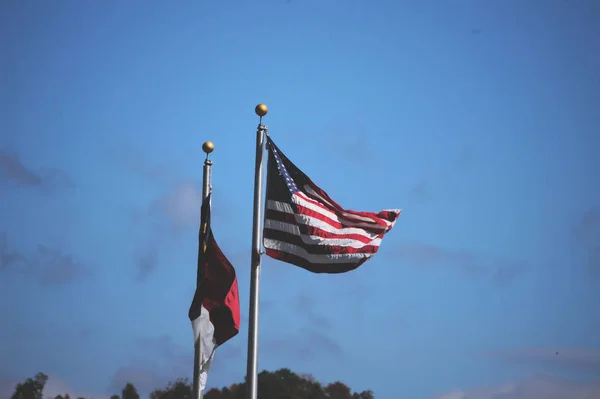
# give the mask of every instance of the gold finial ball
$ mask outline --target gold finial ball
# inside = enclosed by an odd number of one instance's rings
[[[255,107],[255,112],[258,116],[262,117],[266,115],[268,113],[268,109],[267,105],[263,104],[260,104]]]
[[[206,154],[208,154],[212,153],[215,147],[213,142],[209,141],[208,141],[204,143],[203,142],[202,149]]]

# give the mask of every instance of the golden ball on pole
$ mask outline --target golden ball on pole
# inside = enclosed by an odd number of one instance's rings
[[[206,154],[208,154],[212,153],[215,147],[213,142],[209,141],[208,141],[204,143],[203,142],[202,149]]]
[[[259,117],[263,117],[268,113],[268,109],[267,105],[263,104],[258,104],[255,108],[255,112]]]

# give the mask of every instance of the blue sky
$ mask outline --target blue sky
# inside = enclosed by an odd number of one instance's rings
[[[338,1],[296,0],[201,2],[116,1],[88,2],[62,0],[53,2],[7,1],[0,3],[0,270],[0,384],[6,393],[16,382],[41,371],[51,375],[47,393],[70,391],[99,399],[116,392],[130,379],[144,394],[174,378],[191,376],[192,330],[186,314],[193,295],[204,141],[213,140],[213,229],[219,244],[238,270],[243,318],[240,334],[219,349],[208,385],[218,387],[242,380],[245,373],[256,115],[253,106],[264,101],[271,109],[264,122],[281,150],[338,202],[351,209],[369,211],[400,207],[405,211],[375,257],[356,271],[342,275],[318,275],[264,258],[261,296],[259,369],[286,368],[312,374],[322,382],[343,381],[355,390],[372,389],[378,399],[415,398],[492,398],[500,392],[513,399],[544,398],[544,388],[575,399],[600,387],[600,238],[600,3],[593,1]]]

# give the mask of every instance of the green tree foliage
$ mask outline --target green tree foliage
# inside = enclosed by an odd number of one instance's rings
[[[168,386],[162,389],[157,389],[150,394],[150,399],[193,399],[192,386],[188,380],[189,379],[179,379],[174,382],[169,382]]]
[[[133,384],[128,382],[122,391],[122,399],[140,399],[140,397],[137,391],[137,390]]]
[[[310,375],[299,375],[287,369],[281,369],[274,372],[262,371],[258,377],[258,399],[374,399],[373,391],[365,391],[360,393],[352,392],[350,388],[338,381],[328,385],[323,386]],[[151,395],[149,399],[192,399],[192,387],[188,380],[180,379],[164,388],[155,390]],[[205,393],[204,399],[245,399],[246,383],[240,383],[218,389],[211,389]]]
[[[48,376],[42,373],[38,373],[34,378],[27,379],[24,383],[20,383],[16,386],[15,391],[11,397],[11,399],[42,399],[43,390],[46,383],[48,379]]]
[[[372,391],[354,392],[342,382],[337,381],[324,386],[309,375],[301,375],[284,368],[274,372],[264,371],[258,375],[258,399],[375,399]],[[188,379],[178,379],[174,382],[170,382],[165,388],[154,390],[150,395],[150,399],[193,399],[192,386]],[[17,385],[15,392],[10,399],[42,399],[42,392],[48,377],[39,372],[35,377],[27,380],[23,383]],[[243,382],[219,389],[212,389],[205,393],[204,399],[245,399],[246,382]],[[122,391],[122,395],[112,395],[110,399],[141,399],[133,383],[127,383]],[[69,399],[69,395],[58,395],[54,399]]]
[[[364,391],[359,394],[355,393],[353,395],[353,399],[374,399],[374,393],[370,390],[366,390],[368,391]]]

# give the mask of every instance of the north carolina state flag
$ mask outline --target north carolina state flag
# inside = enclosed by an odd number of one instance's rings
[[[216,348],[237,334],[240,326],[240,310],[237,279],[235,270],[218,246],[213,236],[210,223],[211,194],[203,202],[201,209],[201,222],[199,234],[198,267],[196,291],[189,312],[189,318],[192,324],[194,337],[194,342],[200,340],[202,351],[200,375],[200,387],[203,391],[206,385],[207,376]]]

